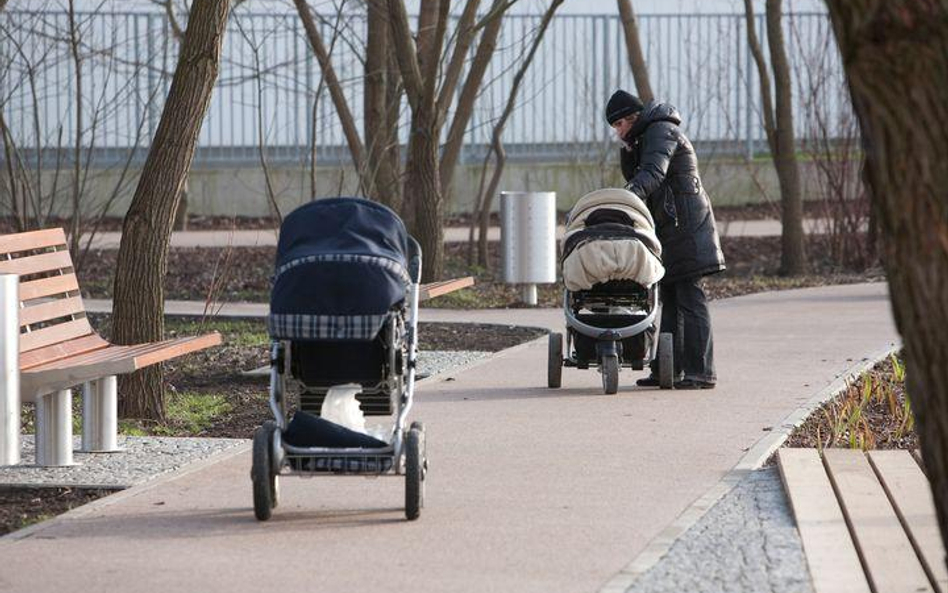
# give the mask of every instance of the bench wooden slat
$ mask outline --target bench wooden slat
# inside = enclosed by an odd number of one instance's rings
[[[21,282],[19,288],[19,297],[20,301],[30,301],[35,299],[73,292],[79,292],[79,287],[77,279],[74,273],[69,273],[35,280]]]
[[[474,285],[474,278],[470,276],[466,277],[435,282],[422,285],[419,288],[419,301],[430,299]]]
[[[217,332],[200,336],[177,338],[159,342],[130,345],[118,345],[110,344],[108,348],[98,349],[70,357],[66,359],[38,365],[30,370],[35,372],[63,369],[74,366],[84,366],[108,363],[121,359],[133,359],[136,365],[134,370],[184,354],[195,349],[219,344],[221,340]]]
[[[75,314],[84,313],[84,306],[80,296],[43,302],[25,307],[19,311],[19,325],[22,327],[45,321],[56,319]]]
[[[83,337],[55,344],[27,352],[20,352],[20,366],[23,371],[41,364],[46,364],[76,355],[104,348],[110,344],[95,333]]]
[[[68,251],[61,251],[51,252],[28,256],[10,260],[0,260],[0,273],[26,275],[60,270],[73,267],[70,255]]]
[[[885,451],[869,452],[869,459],[917,554],[929,578],[940,593],[948,593],[948,568],[945,563],[946,552],[940,533],[934,504],[929,483],[916,461],[908,451],[895,450]]]
[[[20,335],[20,351],[24,352],[88,335],[94,333],[86,317],[75,320],[61,323]]]
[[[864,454],[860,451],[830,449],[823,452],[825,463],[869,579],[875,593],[931,592],[933,589],[883,489]]]
[[[840,508],[836,502],[834,493],[818,453],[815,449],[798,449],[785,448],[778,450],[777,459],[781,475],[801,537],[815,593],[869,593],[870,589]]]
[[[150,365],[221,343],[220,333],[214,332],[206,335],[173,339],[157,343],[129,346],[110,345],[102,349],[23,370],[21,374],[21,384],[24,390],[26,402],[40,388],[47,390],[55,390],[105,376],[117,375],[130,373]]]
[[[62,246],[66,246],[66,238],[63,229],[59,228],[55,228],[4,235],[0,235],[0,255],[5,255],[30,250]]]

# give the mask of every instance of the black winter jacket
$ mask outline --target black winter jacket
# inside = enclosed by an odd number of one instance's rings
[[[662,282],[674,282],[684,278],[712,274],[726,269],[709,197],[701,184],[696,155],[692,145],[679,128],[681,118],[677,109],[669,104],[649,102],[624,139],[628,146],[620,150],[620,161],[623,175],[627,181],[626,188],[645,200],[656,222],[656,231],[663,248],[663,262],[667,272]]]

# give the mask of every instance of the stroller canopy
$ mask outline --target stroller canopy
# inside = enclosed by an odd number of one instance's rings
[[[270,329],[272,337],[280,339],[373,339],[392,308],[405,299],[408,283],[408,235],[402,220],[388,207],[364,199],[340,197],[316,200],[298,208],[288,215],[282,224],[277,248],[276,265],[270,304]]]
[[[579,200],[569,214],[563,248],[562,273],[565,287],[571,291],[591,289],[594,285],[612,280],[632,280],[647,288],[661,279],[664,274],[661,258],[661,245],[656,236],[652,217],[645,203],[631,192],[623,189],[606,188],[588,193]]]

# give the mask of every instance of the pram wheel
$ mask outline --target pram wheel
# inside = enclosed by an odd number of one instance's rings
[[[617,393],[618,386],[619,363],[617,354],[607,354],[602,357],[600,370],[602,375],[602,380],[604,393],[609,395]]]
[[[405,441],[405,491],[406,495],[405,510],[406,518],[411,521],[417,519],[420,515],[420,510],[424,505],[424,477],[425,465],[423,444],[424,440],[423,432],[416,427],[414,427],[408,431]]]
[[[562,375],[563,361],[562,345],[564,336],[560,333],[554,332],[549,334],[548,343],[548,388],[560,388]]]
[[[254,512],[257,519],[261,521],[266,521],[271,517],[273,508],[277,506],[277,477],[272,465],[272,438],[276,427],[272,421],[267,421],[255,431],[253,439],[252,466],[251,474],[253,485]]]
[[[674,380],[674,341],[672,333],[660,333],[658,348],[658,367],[659,385],[661,389],[669,389],[673,388]]]

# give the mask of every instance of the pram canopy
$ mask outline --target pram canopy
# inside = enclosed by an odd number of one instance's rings
[[[408,234],[402,221],[392,210],[380,204],[359,198],[340,197],[316,200],[296,209],[285,218],[280,231],[270,304],[269,330],[272,338],[300,340],[373,340],[391,310],[404,300],[410,280],[408,272]]]
[[[632,193],[624,189],[608,188],[591,192],[580,198],[570,213],[564,238],[562,269],[564,284],[569,291],[588,290],[597,284],[615,280],[632,280],[647,288],[659,280],[664,274],[661,258],[661,245],[655,233],[653,220],[644,202]]]

